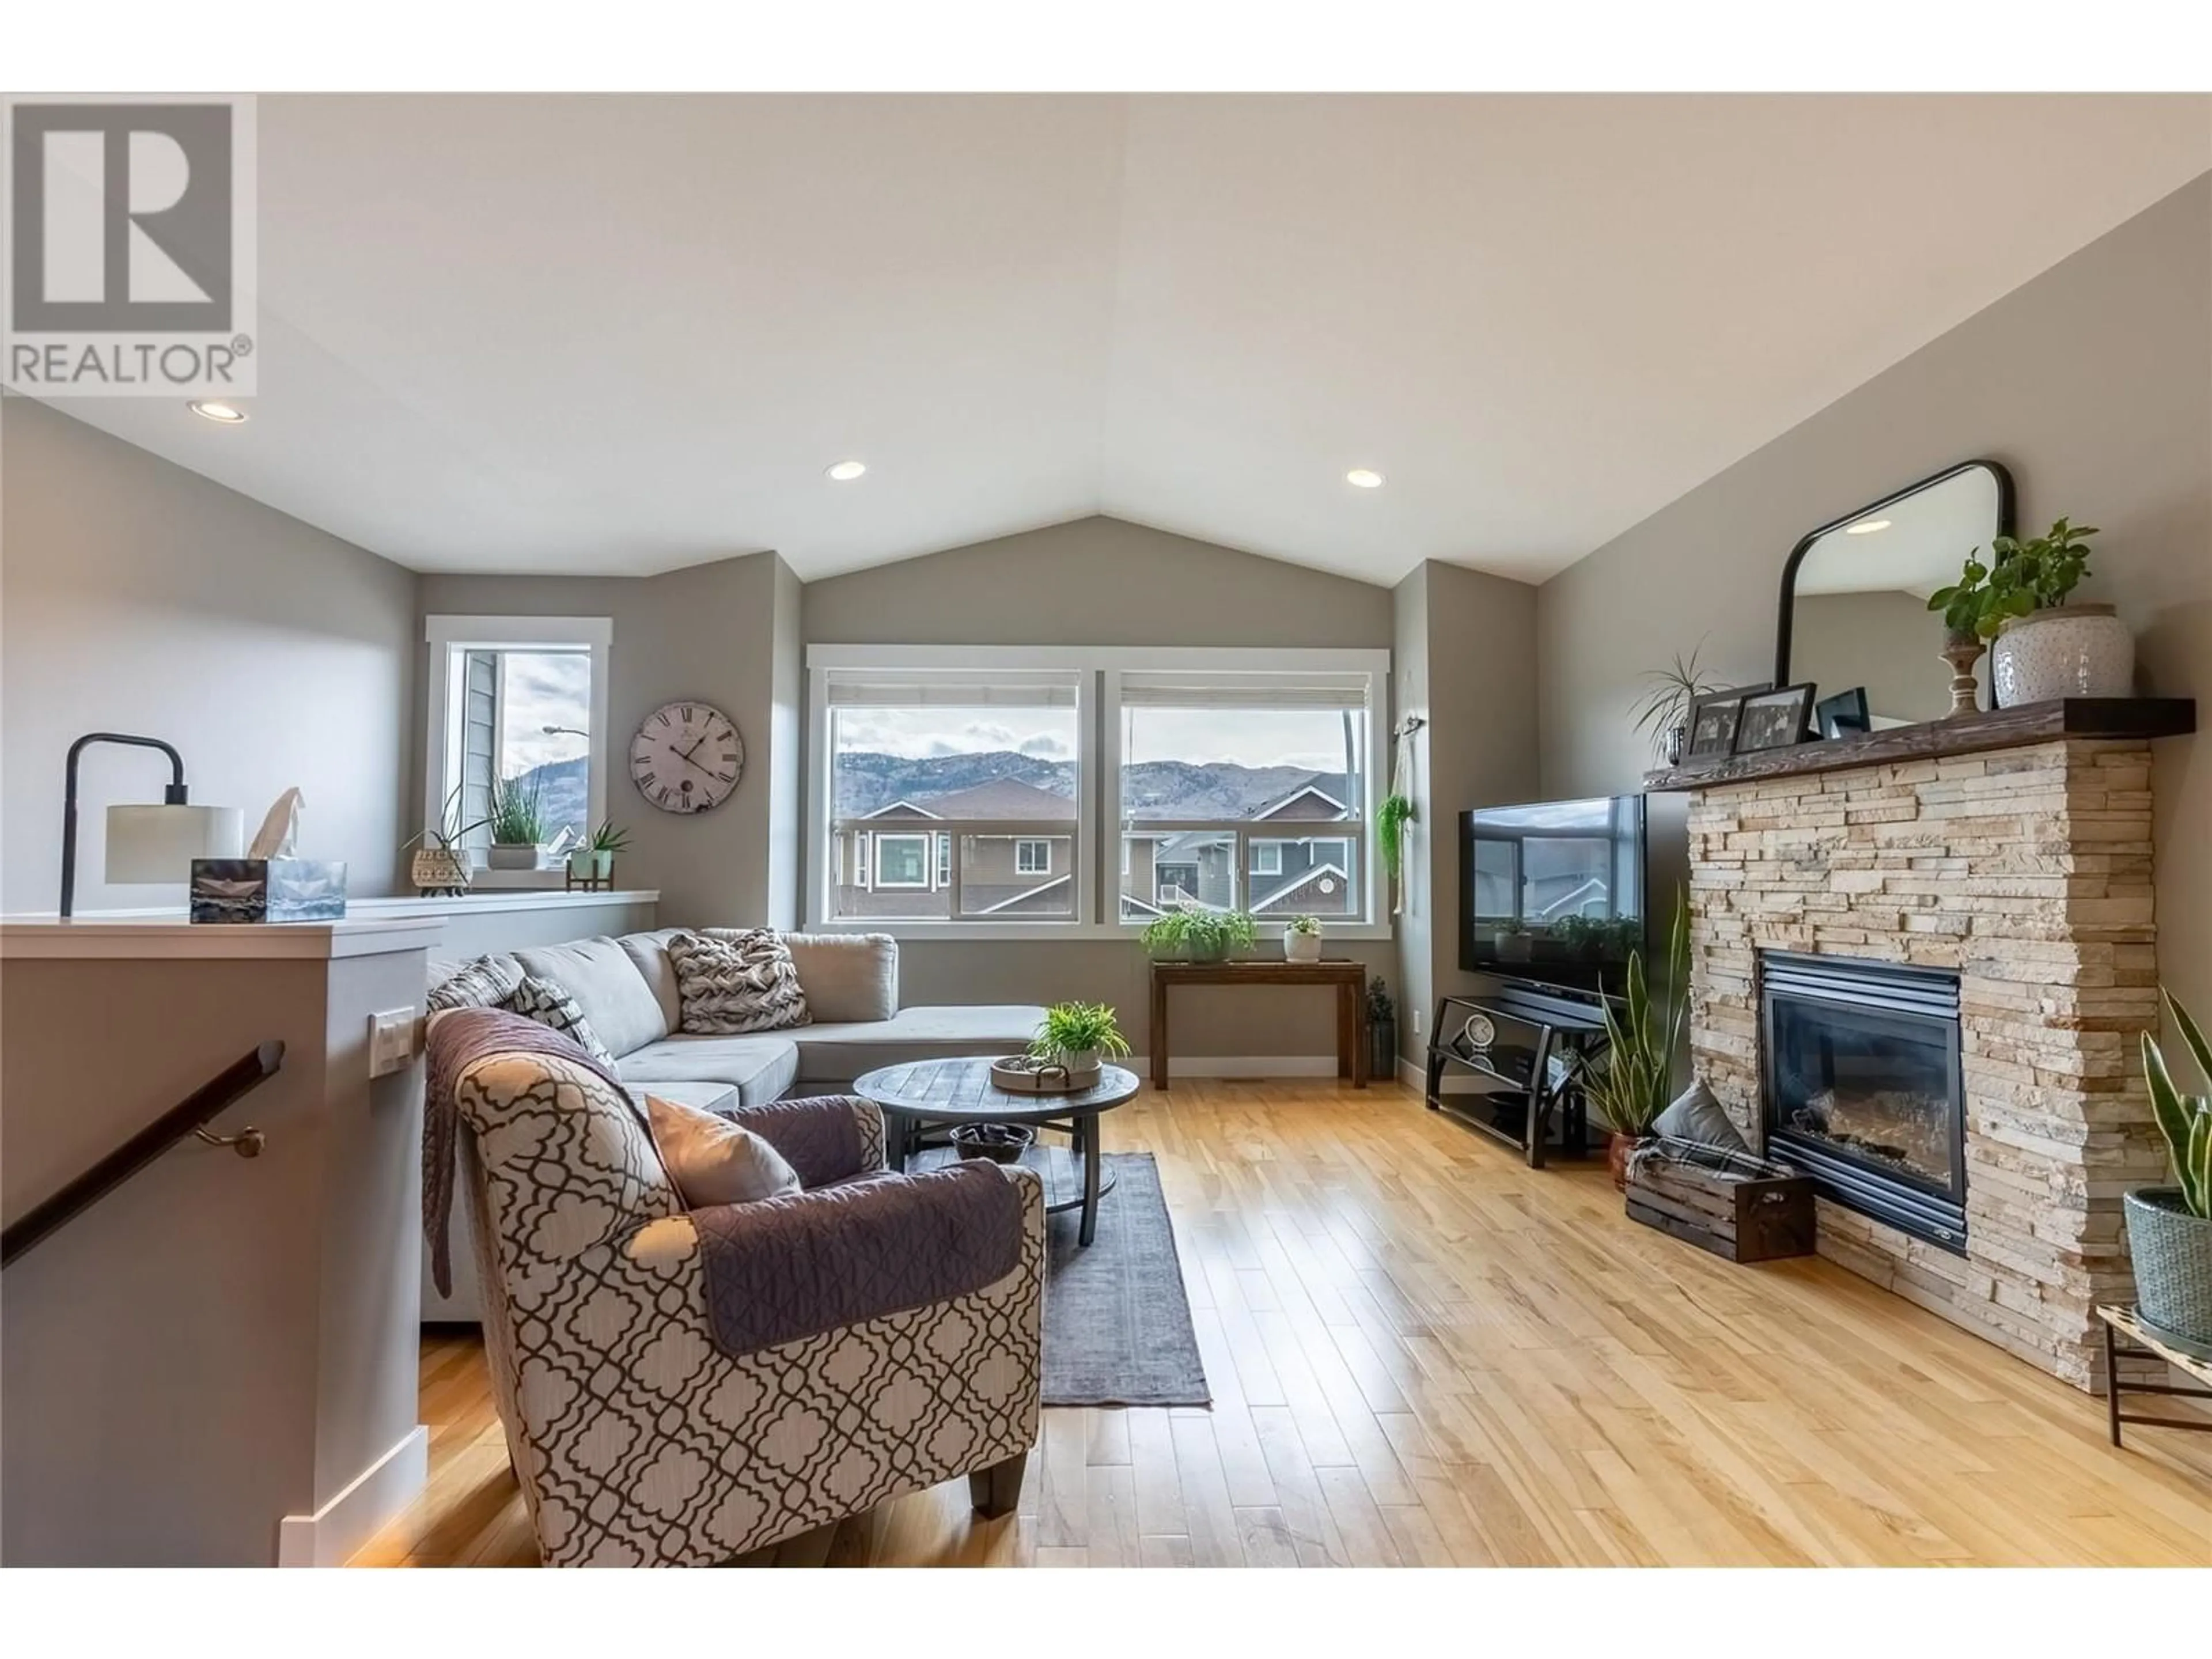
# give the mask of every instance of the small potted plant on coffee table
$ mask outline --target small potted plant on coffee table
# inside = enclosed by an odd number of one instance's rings
[[[2177,1180],[2176,1186],[2141,1188],[2125,1194],[2124,1211],[2141,1318],[2160,1333],[2212,1351],[2212,1097],[2180,1092],[2152,1033],[2142,1036],[2143,1062],[2154,1112]],[[2208,1083],[2212,1083],[2212,1045],[2191,1017],[2169,994],[2161,993],[2166,1014]]]
[[[1105,1057],[1125,1057],[1131,1049],[1119,1026],[1115,1010],[1108,1005],[1071,1001],[1049,1006],[1030,1045],[1030,1058],[1065,1066],[1073,1080],[1080,1081],[1086,1073],[1097,1074]]]

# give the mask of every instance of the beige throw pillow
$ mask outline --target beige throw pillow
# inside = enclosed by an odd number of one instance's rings
[[[793,1169],[767,1140],[718,1115],[648,1094],[645,1099],[652,1136],[665,1170],[688,1209],[752,1201],[801,1191],[801,1183]]]
[[[696,1035],[743,1035],[808,1024],[811,1017],[790,953],[775,931],[763,928],[736,933],[679,933],[670,939],[667,951],[675,971],[681,1008],[681,1031]]]

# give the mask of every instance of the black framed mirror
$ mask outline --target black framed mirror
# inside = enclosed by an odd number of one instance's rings
[[[1967,553],[2014,531],[2014,492],[2011,475],[1999,461],[1978,458],[1946,469],[1808,532],[1789,555],[1781,581],[1774,685],[1813,681],[1821,698],[1863,686],[1867,714],[1876,729],[1941,718],[1950,708],[1949,677],[1938,655],[1945,640],[1942,617],[1926,610],[1929,594],[1957,580]]]

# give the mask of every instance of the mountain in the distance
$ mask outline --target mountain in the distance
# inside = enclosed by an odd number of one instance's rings
[[[939,757],[910,757],[867,751],[841,753],[836,760],[836,813],[841,817],[864,817],[901,800],[924,806],[931,798],[1009,778],[1071,799],[1075,796],[1075,764],[1003,750]],[[1158,818],[1239,819],[1319,775],[1310,769],[1287,766],[1250,767],[1224,762],[1200,763],[1161,761],[1134,763],[1123,769],[1129,807],[1140,816]]]
[[[592,827],[588,822],[588,757],[580,757],[544,763],[519,775],[515,781],[526,789],[534,781],[538,787],[541,817],[549,844],[564,825],[573,828],[576,840],[588,836]]]

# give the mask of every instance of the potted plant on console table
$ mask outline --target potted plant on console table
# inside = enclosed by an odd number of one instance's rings
[[[2146,1079],[2179,1185],[2130,1191],[2124,1198],[2124,1211],[2141,1318],[2162,1334],[2212,1352],[2212,1097],[2181,1094],[2152,1033],[2141,1037]],[[2169,994],[2160,993],[2167,1013],[2208,1083],[2212,1083],[2212,1045],[2193,1019]]]
[[[1218,961],[1251,947],[1257,934],[1253,917],[1243,911],[1216,911],[1194,907],[1169,910],[1147,924],[1139,935],[1141,944],[1154,957],[1197,961]]]
[[[1588,1072],[1584,1085],[1589,1099],[1610,1126],[1607,1162],[1616,1187],[1626,1188],[1628,1156],[1637,1144],[1650,1136],[1652,1127],[1670,1103],[1673,1058],[1680,1042],[1687,1015],[1689,968],[1689,930],[1687,906],[1678,896],[1668,948],[1667,976],[1661,1004],[1656,1006],[1650,994],[1642,951],[1629,952],[1624,996],[1603,998],[1601,1006],[1608,1042],[1604,1060]]]

